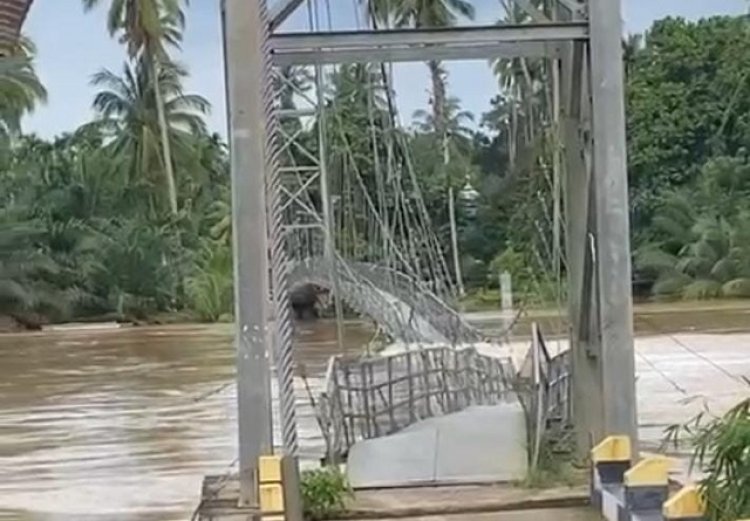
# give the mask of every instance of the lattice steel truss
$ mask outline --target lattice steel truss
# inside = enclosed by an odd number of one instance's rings
[[[533,57],[548,59],[559,80],[559,138],[563,145],[564,201],[572,354],[574,368],[573,407],[581,447],[587,447],[589,438],[599,439],[609,433],[636,435],[629,226],[628,214],[620,0],[549,0],[547,10],[538,10],[527,0],[516,0],[516,5],[529,12],[532,23],[524,24],[420,30],[283,33],[277,29],[302,0],[281,0],[267,13],[264,0],[225,0],[228,82],[231,132],[235,247],[236,251],[241,501],[252,504],[257,499],[253,479],[257,456],[271,449],[267,360],[273,343],[262,333],[270,316],[278,313],[279,298],[267,301],[268,278],[266,244],[279,240],[267,231],[265,211],[268,201],[279,201],[278,194],[265,192],[272,186],[288,195],[297,193],[273,181],[284,172],[294,174],[304,188],[325,179],[325,173],[318,169],[286,171],[275,166],[281,144],[272,142],[276,113],[266,106],[274,96],[271,66],[308,65],[319,67],[323,64]],[[293,224],[329,233],[324,211],[322,221],[308,216]],[[288,290],[282,286],[273,288],[274,294]]]

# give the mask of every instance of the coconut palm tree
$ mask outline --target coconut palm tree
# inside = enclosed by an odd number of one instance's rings
[[[108,149],[119,162],[130,183],[156,184],[158,173],[162,168],[160,145],[164,140],[159,137],[162,120],[154,92],[157,85],[164,96],[163,103],[164,118],[167,123],[167,139],[174,143],[177,154],[185,157],[192,153],[193,136],[207,132],[203,116],[209,112],[209,102],[201,96],[182,93],[180,80],[186,73],[172,63],[159,69],[160,77],[158,81],[153,81],[152,76],[154,70],[146,59],[140,59],[135,66],[125,65],[121,77],[106,69],[96,74],[92,80],[92,84],[102,89],[95,97],[93,107],[99,116],[92,125],[99,129],[105,137]],[[172,186],[168,186],[169,210],[174,211]]]
[[[370,13],[381,20],[399,27],[430,28],[454,26],[461,18],[473,19],[475,12],[474,7],[470,0],[371,0]],[[431,60],[427,63],[430,73],[432,88],[432,96],[430,101],[436,132],[443,144],[443,153],[446,167],[449,159],[445,111],[446,97],[446,72],[439,60]],[[454,232],[452,236],[453,240],[454,261],[459,294],[463,292],[456,244],[455,221],[453,208],[454,202],[453,186],[449,186],[447,192],[448,201]]]
[[[130,58],[145,60],[151,70],[149,75],[156,82],[152,91],[155,100],[160,134],[161,160],[167,185],[169,203],[172,214],[177,214],[177,192],[169,133],[169,129],[162,89],[158,82],[162,76],[160,70],[171,61],[167,51],[167,46],[180,46],[185,19],[181,0],[110,0],[107,22],[108,30],[112,36],[119,35],[121,42],[125,44]],[[85,9],[89,10],[101,4],[103,0],[82,0]]]
[[[370,11],[378,22],[386,26],[424,28],[449,27],[454,25],[461,19],[474,19],[475,11],[471,1],[467,0],[370,0]],[[432,94],[431,103],[433,115],[439,134],[444,131],[443,126],[446,97],[446,72],[439,60],[432,60],[428,62],[432,86]]]
[[[518,154],[524,147],[528,147],[536,138],[543,125],[541,121],[545,110],[544,64],[542,60],[530,61],[525,58],[501,58],[492,60],[490,64],[494,73],[497,77],[509,110],[508,119],[508,136],[511,170],[515,170],[518,160]],[[505,17],[496,23],[499,25],[516,24],[528,22],[531,16],[511,0],[500,0],[505,12]],[[539,0],[533,0],[532,5],[541,8]]]
[[[39,103],[46,101],[47,94],[46,90],[36,74],[33,63],[35,48],[29,39],[23,39],[6,55],[0,56],[0,134],[5,138],[20,131],[20,121],[22,116],[33,111]]]
[[[457,137],[469,139],[471,135],[471,130],[467,125],[474,121],[474,116],[470,111],[462,110],[460,104],[460,100],[456,97],[450,97],[445,100],[444,115],[445,131],[453,137]],[[413,118],[419,130],[423,132],[436,132],[438,129],[438,122],[433,113],[420,109],[414,112]]]

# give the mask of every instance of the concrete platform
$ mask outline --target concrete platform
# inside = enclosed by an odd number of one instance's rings
[[[354,445],[349,454],[347,472],[350,482],[355,489],[404,486],[423,484],[450,484],[517,481],[525,478],[527,473],[526,430],[523,410],[520,404],[516,401],[492,406],[475,406],[460,412],[419,422],[394,435],[364,441]]]
[[[581,507],[577,508],[571,508],[528,510],[503,512],[459,514],[447,515],[425,516],[402,518],[378,518],[379,521],[392,521],[396,519],[400,519],[406,521],[598,521],[602,519],[594,510],[588,507]]]
[[[592,520],[598,518],[586,516],[596,511],[588,509],[589,497],[588,486],[560,487],[537,490],[507,484],[425,487],[367,490],[356,491],[354,499],[348,506],[347,519],[449,519],[453,520],[486,519],[539,519],[564,520],[571,519]],[[529,513],[535,513],[536,517],[529,517]]]

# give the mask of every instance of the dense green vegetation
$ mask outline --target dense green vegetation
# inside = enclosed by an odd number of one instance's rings
[[[119,71],[102,70],[93,74],[95,121],[49,141],[20,132],[20,119],[45,101],[45,91],[33,69],[34,48],[27,42],[7,51],[0,66],[0,313],[27,324],[99,317],[148,319],[162,313],[188,312],[194,319],[215,320],[231,312],[232,297],[228,159],[226,144],[206,128],[203,116],[211,109],[205,99],[182,89],[187,71],[177,63],[182,32],[188,30],[181,0],[111,1],[83,0],[84,8],[109,8],[108,29],[123,45],[124,67]],[[647,34],[625,41],[632,223],[635,271],[639,289],[658,298],[750,297],[750,27],[746,18],[719,17],[694,23],[672,18],[657,22]],[[519,59],[488,63],[497,76],[499,88],[485,115],[468,114],[450,91],[449,77],[441,62],[428,62],[432,93],[429,111],[415,113],[411,129],[398,129],[398,139],[414,166],[432,223],[442,244],[449,244],[448,189],[457,194],[457,217],[465,283],[471,292],[496,286],[499,269],[510,270],[519,292],[536,292],[554,285],[556,258],[553,237],[553,154],[559,150],[550,116],[549,73],[542,62]],[[329,79],[330,110],[327,119],[332,168],[357,168],[368,185],[375,189],[372,140],[387,134],[389,98],[375,88],[386,69],[355,65],[340,67]],[[372,2],[377,26],[447,26],[474,15],[470,1],[438,0],[427,2]],[[311,75],[303,69],[288,69],[283,74],[300,89],[312,88]],[[307,142],[314,142],[318,128],[287,121]],[[518,22],[526,15],[507,6],[504,19]],[[292,92],[282,91],[282,106],[294,105]],[[435,150],[448,146],[449,165]]]
[[[3,141],[0,174],[0,315],[10,315],[26,325],[91,317],[146,319],[161,311],[193,310],[197,317],[213,320],[231,310],[231,267],[228,236],[229,185],[226,146],[218,136],[209,134],[202,117],[209,111],[209,103],[200,96],[184,92],[182,84],[187,72],[171,60],[169,51],[177,51],[184,23],[180,2],[153,0],[133,3],[114,0],[107,6],[110,33],[124,43],[127,51],[123,72],[104,70],[95,73],[91,81],[98,91],[91,103],[97,115],[94,121],[48,142],[19,132],[19,119],[44,101],[45,92],[33,70],[33,49],[27,46],[10,50],[11,55],[0,62],[0,97]],[[88,9],[101,2],[86,0],[83,5]]]

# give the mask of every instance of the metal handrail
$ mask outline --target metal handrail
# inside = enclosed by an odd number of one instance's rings
[[[390,282],[389,287],[397,297],[415,309],[419,310],[424,317],[453,344],[479,342],[485,339],[482,335],[465,321],[458,312],[451,307],[442,299],[419,281],[404,273],[389,267],[368,263],[355,263],[354,267],[377,285],[379,281]]]
[[[491,357],[479,354],[474,348],[456,349],[452,345],[427,349],[412,350],[390,356],[358,358],[335,357],[331,359],[326,378],[325,391],[320,398],[321,414],[325,419],[325,438],[329,456],[342,457],[358,441],[394,433],[416,422],[427,418],[460,411],[470,406],[496,404],[515,396],[513,384],[507,377],[510,359]]]
[[[454,310],[422,284],[405,274],[392,269],[361,262],[350,263],[336,255],[334,263],[335,274],[338,278],[342,296],[356,311],[371,316],[382,325],[386,332],[394,338],[408,342],[449,343],[453,344],[478,342],[483,340],[482,335],[463,320],[460,314]],[[290,272],[290,283],[311,282],[326,286],[332,286],[330,264],[322,257],[311,257],[293,262]],[[387,294],[410,309],[410,316],[404,316],[404,309],[398,309],[396,303],[388,299]]]

